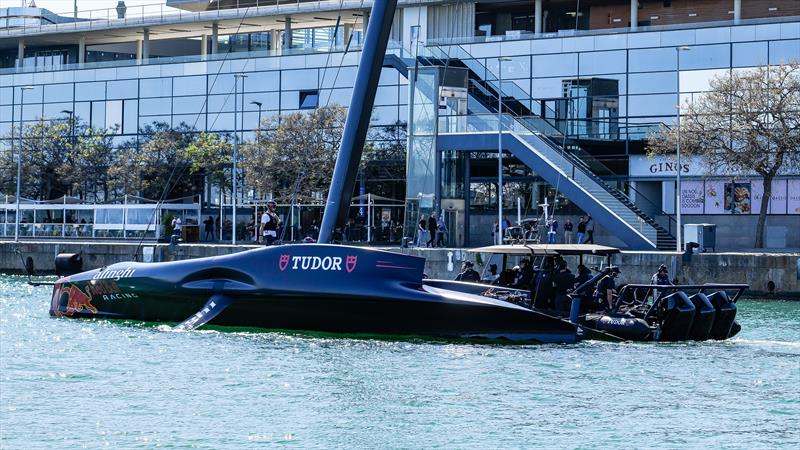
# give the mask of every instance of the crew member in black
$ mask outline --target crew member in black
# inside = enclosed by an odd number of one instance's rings
[[[651,280],[651,284],[655,285],[668,286],[673,285],[669,278],[667,267],[663,264],[661,264],[657,272],[652,276]],[[659,300],[662,295],[664,291],[663,289],[655,289],[654,292],[654,302]]]
[[[465,261],[462,265],[462,271],[455,279],[455,281],[472,282],[476,282],[480,281],[480,274],[473,269],[473,263],[469,261]]]
[[[436,243],[435,241],[438,227],[437,224],[436,215],[432,213],[429,217],[427,225],[430,237],[426,244],[427,247],[436,247]]]
[[[534,279],[534,273],[530,262],[527,258],[523,258],[520,262],[519,269],[513,287],[520,289],[531,290],[531,285]]]
[[[610,311],[613,308],[614,294],[616,294],[616,284],[615,280],[620,272],[619,268],[615,266],[609,266],[609,273],[599,281],[595,294],[595,299],[599,307]]]
[[[553,288],[552,281],[554,265],[555,263],[553,257],[549,256],[545,258],[541,268],[536,275],[534,293],[534,307],[540,309],[552,309],[552,294]]]
[[[280,221],[280,219],[276,212],[277,204],[273,201],[269,201],[267,204],[267,210],[262,214],[259,232],[260,232],[259,243],[265,243],[267,246],[272,245],[277,238],[277,231]]]
[[[575,277],[567,266],[565,261],[561,260],[557,271],[553,278],[555,309],[563,315],[568,315],[571,307],[571,300],[567,294],[574,289],[575,281]]]

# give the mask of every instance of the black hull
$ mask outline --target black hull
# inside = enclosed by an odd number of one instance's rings
[[[212,295],[223,295],[233,299],[230,305],[208,323],[216,325],[349,334],[377,334],[501,340],[519,342],[568,343],[577,341],[577,327],[569,322],[501,301],[463,292],[422,285],[422,260],[404,255],[342,246],[304,245],[261,249],[223,257],[168,263],[114,265],[102,271],[92,271],[59,280],[54,292],[51,314],[57,316],[106,318],[169,323],[181,322],[201,310]],[[339,255],[341,262],[351,256],[355,262],[349,270],[343,265],[337,273],[303,273],[301,263],[295,271],[284,255]]]

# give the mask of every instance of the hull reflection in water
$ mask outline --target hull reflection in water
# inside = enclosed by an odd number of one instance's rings
[[[578,327],[568,321],[497,299],[471,293],[467,283],[457,283],[450,288],[425,283],[423,279],[424,258],[356,247],[314,244],[262,248],[225,256],[164,263],[122,263],[61,278],[54,287],[50,311],[53,316],[127,319],[158,322],[180,322],[176,329],[189,330],[206,324],[331,332],[429,336],[434,337],[570,343],[578,339]]]

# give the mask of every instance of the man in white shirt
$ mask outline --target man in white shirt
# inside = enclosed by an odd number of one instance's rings
[[[173,235],[180,236],[181,236],[182,223],[180,217],[176,217],[172,220],[173,234]]]
[[[260,237],[259,238],[259,243],[265,243],[266,246],[272,245],[277,238],[277,230],[280,223],[280,219],[276,212],[277,203],[273,201],[269,201],[267,204],[267,209],[262,215],[259,230]]]

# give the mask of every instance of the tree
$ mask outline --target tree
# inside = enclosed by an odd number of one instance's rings
[[[699,156],[711,166],[733,173],[754,172],[763,177],[763,194],[756,231],[755,248],[764,247],[764,233],[766,217],[772,192],[772,182],[776,175],[783,172],[797,171],[800,166],[800,64],[793,62],[774,66],[765,66],[750,70],[736,71],[724,76],[714,78],[710,84],[710,91],[682,107],[681,124],[681,151],[686,154]],[[662,126],[649,140],[648,147],[651,153],[672,153],[676,147],[678,128]]]
[[[45,200],[59,197],[67,192],[68,187],[59,176],[59,169],[68,159],[71,148],[71,131],[70,124],[62,120],[41,120],[24,126],[22,131],[21,192],[22,197]],[[8,137],[12,140],[13,152],[9,152],[8,158],[2,158],[2,188],[7,192],[16,192],[16,160],[18,152],[19,138],[14,129]]]
[[[247,176],[249,185],[262,195],[270,193],[278,200],[289,200],[299,197],[311,197],[314,192],[327,191],[339,146],[345,117],[345,109],[340,106],[324,106],[307,113],[296,113],[280,117],[276,116],[265,119],[256,134],[255,140],[242,147],[241,164]]]
[[[174,128],[162,121],[148,125],[140,130],[140,141],[131,141],[119,150],[119,157],[109,172],[112,188],[124,193],[135,193],[144,197],[156,199],[164,197],[189,195],[193,193],[191,180],[183,175],[190,168],[190,162],[186,159],[184,150],[195,140],[194,130],[184,123]]]
[[[58,169],[58,173],[61,178],[70,188],[70,193],[84,199],[91,199],[95,201],[108,199],[109,193],[109,170],[114,165],[117,155],[113,147],[113,137],[118,131],[117,127],[109,129],[95,129],[82,124],[76,124],[74,128],[75,132],[67,159]]]

